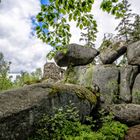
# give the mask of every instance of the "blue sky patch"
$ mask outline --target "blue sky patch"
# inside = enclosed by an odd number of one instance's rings
[[[35,34],[35,29],[38,25],[42,26],[42,24],[37,22],[36,19],[35,15],[34,17],[31,17],[32,25],[32,29],[31,36],[35,36],[36,32]],[[41,4],[44,5],[49,4],[49,0],[40,0]],[[44,28],[44,32],[47,33],[49,31],[45,29]]]
[[[45,5],[49,3],[49,0],[41,0],[41,4]]]

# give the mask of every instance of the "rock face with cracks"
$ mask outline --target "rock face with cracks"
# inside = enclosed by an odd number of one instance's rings
[[[140,124],[140,105],[134,104],[118,104],[114,105],[112,105],[108,108],[110,108],[109,112],[110,110],[118,120],[129,125],[133,125]]]
[[[6,91],[2,93],[0,93],[0,140],[26,140],[29,134],[33,131],[33,127],[35,123],[36,122],[41,118],[43,114],[51,114],[53,108],[68,105],[69,101],[71,101],[78,108],[81,119],[82,120],[85,116],[90,114],[93,107],[95,107],[96,103],[96,96],[89,90],[81,86],[69,84],[64,85],[62,84],[48,84],[42,83],[44,84],[37,84],[9,91]]]
[[[127,65],[123,67],[121,67],[120,74],[120,96],[121,100],[123,100],[125,102],[130,103],[132,99],[132,90],[135,79],[138,73],[138,66],[135,66]]]
[[[139,73],[136,78],[134,84],[132,92],[132,102],[136,104],[140,104],[140,73]]]
[[[81,85],[95,89],[95,91],[100,92],[100,99],[103,105],[104,104],[110,104],[116,101],[118,95],[119,83],[118,85],[119,75],[119,69],[114,65],[95,65],[91,64],[86,66],[69,67],[66,72],[67,72],[66,79],[66,81],[65,82],[78,84]]]
[[[119,85],[118,86],[119,74],[119,69],[114,65],[96,65],[93,70],[93,85],[95,84],[99,87],[100,91],[100,101],[104,104],[111,104],[115,102],[116,102],[117,98]]]
[[[128,63],[131,65],[140,65],[140,41],[133,43],[128,46],[127,49],[127,53]]]

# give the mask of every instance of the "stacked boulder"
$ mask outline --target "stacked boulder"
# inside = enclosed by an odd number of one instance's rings
[[[46,81],[50,83],[50,82],[53,83],[54,83],[62,79],[64,75],[64,72],[65,70],[57,66],[56,65],[55,63],[51,62],[50,63],[46,63],[44,66],[43,77],[43,81]]]
[[[88,48],[80,45],[74,44],[69,44],[67,53],[56,53],[55,60],[58,66],[63,66],[67,67],[64,80],[65,83],[70,83],[77,84],[92,88],[97,91],[100,95],[100,105],[105,108],[112,111],[119,120],[122,120],[128,124],[132,125],[136,124],[140,124],[140,72],[139,68],[140,64],[140,41],[133,43],[126,46],[125,44],[117,43],[108,48],[106,48],[101,51],[99,51],[93,48]],[[121,66],[119,66],[113,63],[122,55],[126,55],[129,63]],[[99,56],[101,64],[94,64],[94,59]]]
[[[93,60],[99,53],[96,49],[92,48],[88,48],[84,46],[76,44],[71,44],[65,47],[69,48],[68,49],[67,53],[58,52],[55,57],[55,59],[54,57],[56,63],[61,67],[66,67],[70,65],[75,66],[86,65],[92,62]]]

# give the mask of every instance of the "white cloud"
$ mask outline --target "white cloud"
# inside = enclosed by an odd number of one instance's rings
[[[38,67],[43,67],[44,62],[45,64],[46,59],[45,57],[47,53],[51,48],[45,44],[44,44],[38,39],[34,37],[31,37],[32,28],[32,24],[31,17],[36,15],[40,10],[40,4],[39,0],[23,0],[25,1],[17,0],[3,0],[0,4],[0,51],[4,52],[5,57],[7,60],[12,62],[11,70],[14,72],[17,71],[26,70],[31,71]],[[93,13],[98,24],[98,29],[99,31],[97,40],[96,44],[97,48],[100,44],[104,33],[109,32],[113,33],[115,28],[118,23],[119,22],[115,20],[113,16],[111,16],[106,13],[102,12],[99,8],[99,2],[101,1],[95,1],[92,12]],[[71,32],[72,34],[71,43],[81,43],[83,42],[79,42],[80,34],[80,30],[75,27],[75,23],[71,21],[70,26],[71,24]],[[133,10],[139,14],[140,14],[140,8],[139,1],[137,0],[131,0]]]
[[[46,60],[46,55],[49,51],[51,48],[48,46],[44,44],[38,39],[34,37],[31,37],[32,28],[32,24],[31,17],[36,16],[36,15],[40,10],[40,4],[39,0],[33,1],[35,0],[23,0],[25,1],[17,0],[3,0],[0,4],[0,51],[4,52],[5,57],[7,60],[12,62],[11,69],[12,72],[18,72],[22,70],[25,71],[31,71],[36,68],[38,67],[42,67]]]

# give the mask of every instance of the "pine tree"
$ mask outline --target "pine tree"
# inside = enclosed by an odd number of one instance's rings
[[[134,14],[132,14],[132,10],[130,8],[131,4],[129,4],[128,0],[123,0],[123,6],[124,4],[123,8],[125,12],[123,17],[121,21],[115,30],[119,31],[118,32],[118,35],[117,35],[120,39],[126,41],[124,42],[128,43],[132,41],[130,37],[130,36],[132,33],[133,26],[132,21],[133,16],[134,18]]]
[[[140,15],[136,14],[135,17],[135,19],[133,25],[133,31],[131,35],[132,40],[134,41],[132,42],[135,42],[139,40],[140,40]]]
[[[84,29],[86,32],[87,33],[81,32],[81,36],[80,41],[85,41],[85,46],[91,47],[95,47],[94,41],[95,43],[96,39],[96,36],[97,30],[92,30],[92,27],[87,27]]]
[[[94,41],[95,43],[96,39],[96,35],[98,31],[97,30],[97,24],[95,20],[93,19],[93,15],[89,14],[88,13],[86,20],[87,18],[88,24],[84,29],[83,28],[84,32],[81,32],[81,36],[80,41],[85,41],[85,46],[90,47],[95,47]]]
[[[119,31],[118,32],[117,36],[119,37],[117,38],[121,38],[119,39],[123,41],[127,44],[132,43],[133,41],[132,32],[133,34],[133,19],[135,14],[133,14],[131,8],[130,9],[131,5],[128,1],[129,0],[123,0],[123,10],[125,11],[124,15],[119,24],[116,28],[115,30]],[[121,60],[119,65],[122,65],[127,64],[127,59],[126,54],[124,54],[122,60]]]
[[[101,51],[109,47],[113,44],[115,40],[114,39],[114,34],[110,33],[105,33],[101,44],[99,48],[100,52]]]

